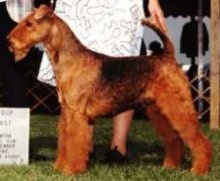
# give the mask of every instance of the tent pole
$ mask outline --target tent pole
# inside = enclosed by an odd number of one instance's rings
[[[220,1],[218,0],[211,0],[211,11],[210,9],[211,15],[211,73],[210,77],[211,81],[211,102],[210,121],[210,128],[213,129],[219,129],[219,121],[220,101],[220,81],[219,77],[220,69],[219,65],[220,61]]]
[[[203,94],[203,81],[202,83],[203,75],[203,69],[204,65],[203,56],[203,16],[202,12],[203,6],[203,0],[198,0],[198,71],[197,69],[198,77],[198,89],[199,99],[198,110],[200,114],[202,114],[203,108],[203,104],[202,100]],[[200,117],[201,119],[201,116]]]

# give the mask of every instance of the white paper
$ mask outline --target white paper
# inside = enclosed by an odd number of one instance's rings
[[[29,138],[30,116],[30,109],[28,108],[0,108],[0,165],[10,165],[14,164],[19,165],[27,165],[29,161]]]

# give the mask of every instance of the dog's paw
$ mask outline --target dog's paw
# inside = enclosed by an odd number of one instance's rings
[[[87,168],[87,165],[82,163],[79,163],[75,164],[71,164],[65,165],[64,169],[61,171],[65,174],[70,175],[74,175],[86,172]]]

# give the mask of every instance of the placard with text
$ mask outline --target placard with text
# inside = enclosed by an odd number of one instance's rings
[[[29,161],[29,136],[30,116],[30,109],[28,108],[0,108],[0,165],[27,165]]]

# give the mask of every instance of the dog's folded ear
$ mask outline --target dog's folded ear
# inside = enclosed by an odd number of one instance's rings
[[[38,20],[43,18],[47,16],[47,17],[53,14],[53,10],[49,7],[45,5],[41,5],[38,9],[36,9],[34,17],[34,19]]]

